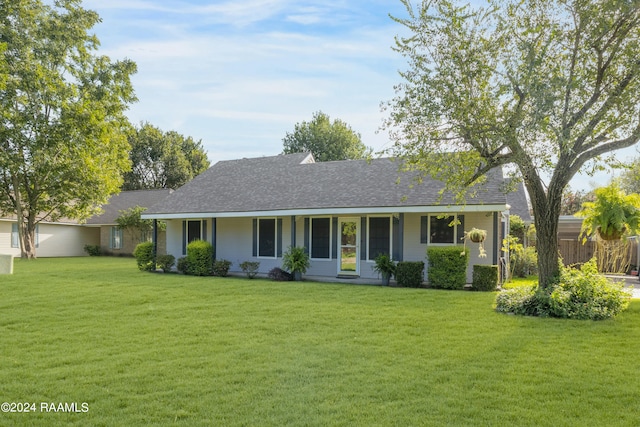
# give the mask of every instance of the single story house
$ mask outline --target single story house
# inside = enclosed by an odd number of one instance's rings
[[[509,204],[503,191],[504,179],[501,169],[492,171],[477,197],[468,199],[465,205],[459,205],[446,195],[439,201],[442,183],[427,178],[420,184],[413,185],[413,174],[399,172],[399,163],[393,159],[357,160],[316,162],[310,153],[298,153],[289,155],[221,161],[147,210],[141,217],[166,221],[166,251],[178,258],[185,256],[187,243],[198,238],[213,243],[216,258],[233,262],[230,272],[241,272],[239,264],[245,261],[260,261],[260,274],[282,265],[282,255],[289,246],[304,246],[310,255],[311,265],[306,274],[310,276],[379,278],[373,269],[375,257],[381,253],[390,254],[395,261],[426,261],[426,250],[428,246],[462,245],[464,233],[474,227],[487,230],[485,245],[487,258],[480,257],[478,244],[466,243],[472,252],[466,278],[470,283],[473,264],[500,264],[502,237],[508,227]],[[455,217],[460,225],[450,226]]]
[[[152,236],[141,236],[118,229],[116,221],[122,211],[138,206],[147,207],[164,199],[173,190],[153,190],[125,191],[111,197],[106,205],[101,206],[104,212],[89,219],[84,223],[68,219],[61,219],[57,222],[41,221],[36,227],[36,253],[38,257],[64,257],[83,256],[87,255],[84,249],[86,245],[101,246],[103,252],[116,255],[130,255],[138,242],[148,240]],[[0,218],[0,253],[19,257],[21,253],[16,218],[10,217]],[[164,232],[160,232],[158,240],[159,245],[158,252],[164,254]]]

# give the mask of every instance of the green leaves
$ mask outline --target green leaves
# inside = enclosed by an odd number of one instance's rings
[[[303,152],[311,152],[316,161],[329,161],[365,158],[370,150],[362,143],[360,135],[354,131],[344,122],[338,119],[331,121],[329,116],[318,110],[311,121],[296,124],[293,133],[287,133],[284,139],[284,154],[289,154]]]
[[[130,157],[132,165],[131,171],[124,174],[123,190],[131,190],[165,188],[177,188],[183,185],[208,168],[210,163],[200,141],[196,141],[190,137],[186,137],[174,131],[164,132],[148,123],[144,123],[129,134],[129,142],[131,146]]]
[[[89,217],[120,187],[122,172],[128,169],[128,144],[124,133],[130,125],[124,114],[130,103],[136,100],[129,76],[136,72],[136,64],[128,60],[112,62],[108,57],[96,55],[98,40],[89,31],[100,19],[95,12],[82,9],[75,0],[58,1],[51,5],[35,1],[17,0],[0,4],[0,45],[7,48],[0,52],[0,200],[0,213],[15,214],[27,223],[26,235],[32,238],[36,220],[55,220],[62,217],[81,219]],[[2,80],[2,72],[6,69],[8,78]]]

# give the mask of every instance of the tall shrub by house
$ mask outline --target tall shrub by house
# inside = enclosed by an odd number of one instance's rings
[[[153,256],[153,242],[145,242],[137,245],[133,252],[138,268],[142,271],[151,271],[154,269]]]
[[[466,272],[469,259],[469,249],[458,246],[449,246],[447,247],[430,247],[427,249],[428,267],[428,281],[431,287],[446,289],[463,289],[466,283]]]
[[[191,275],[202,276],[211,275],[213,266],[213,246],[208,242],[201,240],[194,240],[187,245],[187,264],[188,266],[187,273]]]

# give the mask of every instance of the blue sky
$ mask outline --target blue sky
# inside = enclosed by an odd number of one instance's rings
[[[212,164],[221,160],[279,154],[282,150],[282,139],[297,123],[310,120],[314,111],[321,110],[332,118],[342,119],[361,135],[364,143],[378,151],[389,147],[387,134],[379,131],[384,115],[379,104],[394,97],[394,85],[402,81],[397,71],[406,69],[406,60],[391,49],[395,37],[403,28],[389,18],[389,14],[401,17],[407,15],[400,0],[239,0],[219,1],[120,0],[85,0],[83,6],[98,12],[103,22],[93,29],[101,42],[100,53],[115,59],[130,58],[138,64],[138,72],[132,79],[139,101],[132,105],[128,115],[134,124],[145,120],[166,131],[173,130],[202,142]],[[593,177],[582,177],[572,181],[572,187],[588,189],[592,184],[605,185],[610,173],[601,173]],[[623,160],[636,156],[636,149],[621,152],[618,158]]]
[[[386,146],[387,136],[376,132],[382,123],[380,103],[393,97],[393,86],[401,80],[397,72],[407,63],[390,48],[401,27],[388,17],[389,13],[402,14],[404,6],[398,1],[323,0],[319,1],[267,0],[199,1],[92,0],[84,2],[84,7],[97,11],[104,21],[94,29],[102,44],[100,51],[114,59],[130,58],[138,64],[138,74],[132,78],[139,102],[131,106],[129,116],[132,122],[148,121],[164,130],[174,130],[202,141],[211,161],[276,154],[282,151],[282,140],[298,122],[310,120],[315,111],[321,110],[332,118],[342,119],[361,135],[364,143],[378,150]]]

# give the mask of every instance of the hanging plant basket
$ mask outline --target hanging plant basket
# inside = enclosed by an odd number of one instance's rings
[[[597,227],[597,232],[599,237],[603,240],[607,241],[611,241],[620,240],[626,231],[626,227],[624,225],[621,230],[616,230],[610,226],[608,232],[605,234],[602,232],[601,227]]]
[[[478,228],[474,228],[468,232],[467,235],[470,240],[475,243],[483,243],[486,238],[487,234],[486,230],[476,229]]]

